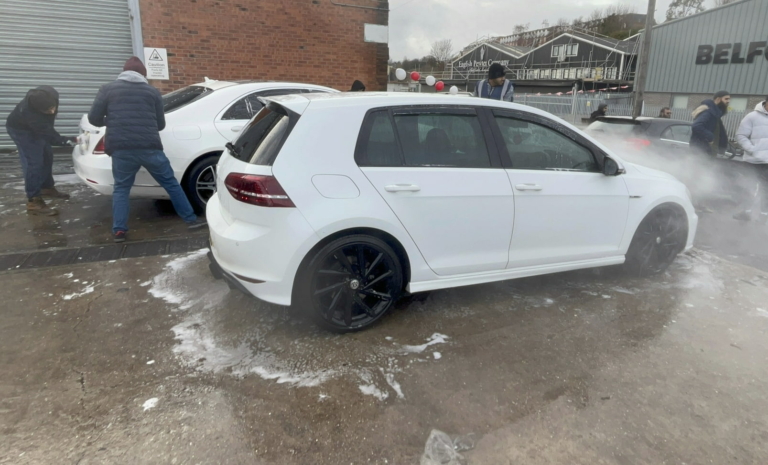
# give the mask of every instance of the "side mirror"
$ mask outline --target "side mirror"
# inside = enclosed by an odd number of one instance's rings
[[[604,161],[603,170],[603,174],[607,176],[616,176],[622,173],[623,171],[619,166],[617,162],[611,158],[606,157]]]

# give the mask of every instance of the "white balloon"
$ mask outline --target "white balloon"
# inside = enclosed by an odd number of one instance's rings
[[[451,86],[450,91],[449,89],[450,94],[454,95],[458,94],[458,90],[457,86]]]
[[[427,85],[429,86],[433,86],[435,84],[436,80],[433,76],[429,75],[431,76],[427,76],[425,80]]]
[[[404,69],[400,68],[399,67],[396,71],[396,77],[398,80],[402,80],[406,79],[406,72]]]

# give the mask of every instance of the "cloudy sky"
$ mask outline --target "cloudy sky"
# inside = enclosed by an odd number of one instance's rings
[[[389,0],[390,12],[390,58],[396,60],[406,57],[415,58],[427,55],[434,40],[451,39],[455,51],[484,36],[511,35],[514,24],[530,23],[531,29],[540,28],[545,19],[552,25],[560,18],[571,20],[581,16],[588,17],[592,11],[620,3],[634,7],[637,13],[646,13],[648,0]],[[663,22],[670,0],[657,0],[655,17],[658,22]],[[705,0],[705,6],[712,7],[714,0]]]

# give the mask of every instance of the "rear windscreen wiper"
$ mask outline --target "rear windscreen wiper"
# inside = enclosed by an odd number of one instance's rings
[[[228,142],[225,146],[233,156],[239,156],[241,151],[241,148],[233,145],[232,142]]]

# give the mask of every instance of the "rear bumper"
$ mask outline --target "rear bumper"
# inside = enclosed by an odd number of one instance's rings
[[[213,259],[218,265],[210,270],[216,277],[220,268],[223,278],[228,280],[235,287],[266,302],[287,306],[291,304],[294,280],[301,261],[309,250],[317,243],[317,235],[296,208],[280,208],[260,210],[255,206],[247,210],[250,221],[232,219],[224,213],[217,193],[210,199],[206,207],[206,214],[211,241],[210,248]]]
[[[112,195],[114,188],[114,179],[112,173],[112,158],[106,155],[82,154],[78,146],[73,150],[73,164],[75,172],[82,181],[97,192],[104,195]],[[131,190],[130,197],[135,198],[167,199],[171,198],[162,187],[158,186],[134,185]]]
[[[209,265],[209,269],[214,278],[218,280],[222,279],[226,282],[230,289],[236,289],[247,295],[252,295],[245,286],[233,276],[224,270],[219,264],[210,249],[207,255],[210,262]]]

